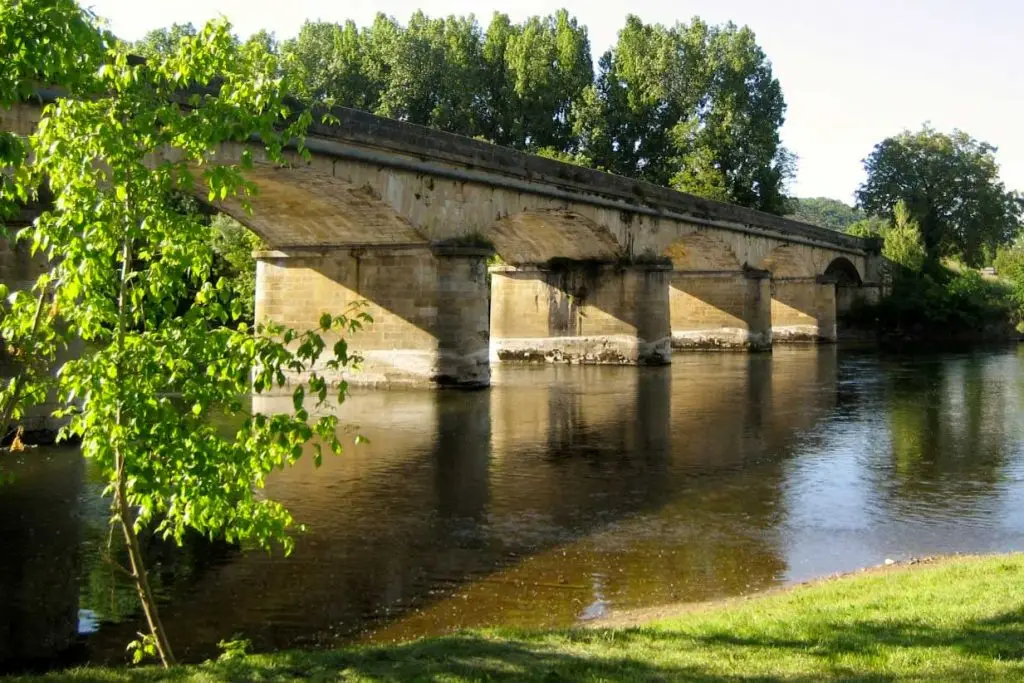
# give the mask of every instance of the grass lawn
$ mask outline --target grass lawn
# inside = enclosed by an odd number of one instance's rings
[[[27,680],[70,681],[292,681],[296,680],[507,681],[665,681],[840,680],[889,681],[1024,680],[1024,555],[952,559],[825,581],[780,593],[692,610],[641,627],[584,629],[536,633],[497,630],[473,632],[391,646],[318,652],[290,651],[163,671],[157,668],[119,669],[83,668]]]

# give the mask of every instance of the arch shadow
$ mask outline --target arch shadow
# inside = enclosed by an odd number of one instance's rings
[[[838,286],[846,287],[861,286],[863,283],[862,277],[854,264],[847,257],[836,257],[828,266],[824,272],[824,278],[835,283]]]

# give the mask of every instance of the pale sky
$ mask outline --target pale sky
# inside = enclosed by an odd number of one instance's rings
[[[1010,189],[1024,190],[1024,32],[1024,0],[695,0],[671,2],[664,0],[564,0],[560,3],[525,0],[496,3],[489,0],[380,0],[376,2],[330,2],[303,0],[81,0],[110,22],[111,29],[123,39],[134,40],[150,29],[190,21],[198,26],[211,17],[226,15],[242,38],[264,27],[283,39],[294,36],[305,19],[354,22],[366,26],[378,10],[405,22],[417,8],[432,16],[474,13],[485,28],[495,10],[508,13],[514,22],[535,14],[546,15],[563,5],[588,29],[595,60],[612,45],[627,13],[635,13],[645,21],[669,24],[697,15],[714,24],[731,20],[751,27],[772,63],[788,104],[787,120],[782,130],[783,143],[798,155],[798,174],[791,191],[798,196],[829,196],[849,202],[863,175],[861,161],[877,142],[906,128],[915,129],[927,121],[942,132],[957,128],[997,146],[1003,179]]]

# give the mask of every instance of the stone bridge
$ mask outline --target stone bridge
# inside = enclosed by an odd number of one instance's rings
[[[376,384],[487,386],[492,362],[525,360],[633,364],[668,364],[673,349],[769,349],[774,342],[835,342],[837,313],[859,297],[876,298],[880,291],[882,259],[876,242],[636,181],[353,110],[338,109],[336,124],[312,126],[306,144],[312,155],[308,162],[293,153],[284,167],[258,161],[250,179],[260,188],[250,216],[232,202],[215,205],[261,235],[268,248],[257,253],[256,316],[299,328],[315,327],[322,311],[341,312],[352,302],[367,301],[374,323],[350,339],[350,348],[364,358],[361,371],[349,379]],[[27,133],[39,111],[26,106],[1,112],[3,128]],[[216,151],[223,161],[237,160],[241,144]]]

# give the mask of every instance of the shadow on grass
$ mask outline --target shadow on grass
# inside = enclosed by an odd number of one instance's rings
[[[678,631],[652,628],[575,630],[550,634],[466,634],[389,646],[331,651],[291,651],[163,671],[158,669],[80,669],[49,680],[97,683],[116,681],[251,681],[255,682],[365,680],[402,681],[772,681],[852,680],[867,681],[977,679],[990,664],[1009,672],[1024,672],[1024,607],[991,618],[972,622],[961,628],[941,628],[918,622],[884,620],[802,624],[785,637]],[[915,671],[905,654],[917,648],[930,648],[928,672]],[[775,624],[773,631],[786,631],[785,624]]]
[[[851,654],[876,655],[888,650],[920,647],[947,648],[961,655],[1004,661],[1024,661],[1024,606],[993,617],[972,622],[962,628],[939,628],[925,623],[905,620],[861,621],[850,623],[822,623],[819,631],[812,637],[801,638],[745,637],[721,633],[709,635],[686,636],[686,640],[707,646],[740,648],[747,647],[770,648],[778,650],[795,649],[824,656]]]
[[[108,683],[112,681],[147,683],[151,681],[251,681],[255,682],[304,681],[333,681],[350,679],[393,681],[571,681],[584,680],[627,681],[692,680],[725,681],[737,678],[711,676],[703,666],[657,665],[609,652],[568,652],[527,636],[522,639],[491,637],[466,634],[383,647],[330,651],[290,651],[164,671],[150,667],[142,669],[80,669],[67,679],[80,683]]]

